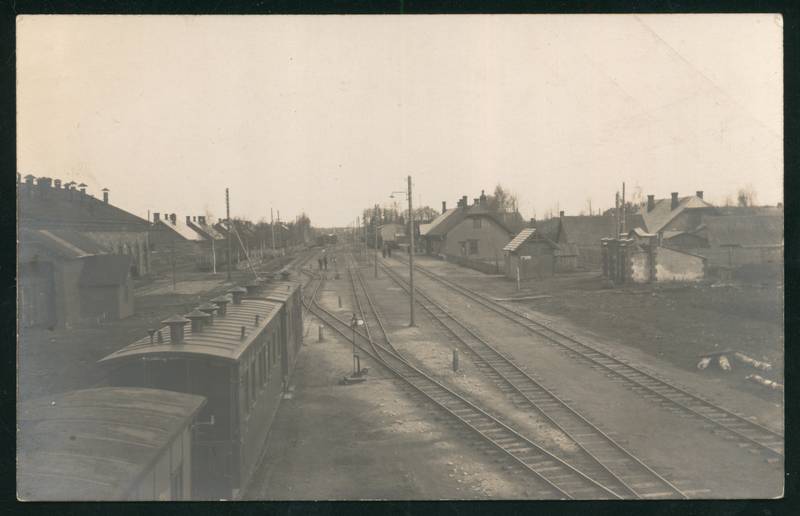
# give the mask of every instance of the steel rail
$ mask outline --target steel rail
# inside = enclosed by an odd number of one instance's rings
[[[560,498],[608,499],[620,497],[580,471],[523,436],[482,409],[374,341],[369,345],[380,351],[376,352],[356,342],[356,346],[376,362],[404,381],[415,390],[472,432],[476,433],[488,443],[545,484],[550,493]],[[320,305],[315,298],[309,301],[312,313],[347,340],[353,341],[349,334],[353,330],[347,322],[340,319]],[[360,339],[369,343],[368,336],[356,330],[355,335]]]
[[[574,409],[565,401],[533,378],[513,361],[494,347],[465,323],[454,316],[438,303],[434,301],[421,289],[417,288],[417,301],[424,310],[472,353],[496,381],[515,393],[517,405],[524,404],[535,410],[572,440],[585,455],[583,462],[589,462],[588,467],[595,467],[594,478],[605,477],[605,485],[622,495],[639,498],[679,497],[688,498],[681,490],[638,458]],[[408,293],[408,284],[394,271],[384,265],[384,269],[388,276]],[[458,327],[453,327],[447,323],[448,318]]]
[[[767,452],[782,458],[784,454],[784,435],[774,431],[669,382],[579,340],[533,319],[529,316],[512,309],[468,288],[455,284],[420,266],[414,267],[427,276],[513,322],[600,367],[611,375],[622,379],[632,384],[635,390],[642,390],[675,407],[728,432],[734,436]]]

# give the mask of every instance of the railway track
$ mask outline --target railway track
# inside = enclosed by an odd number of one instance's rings
[[[680,413],[690,415],[740,441],[744,446],[763,451],[770,456],[782,459],[784,455],[784,435],[722,407],[696,394],[691,393],[667,380],[646,372],[625,360],[611,355],[502,304],[484,295],[450,281],[418,265],[414,268],[436,282],[511,321],[567,351],[573,357],[583,359],[602,370],[609,376],[623,380],[637,393],[668,408],[675,409]]]
[[[466,324],[458,319],[420,290],[416,289],[418,304],[449,333],[466,348],[475,359],[480,370],[494,381],[504,391],[510,395],[513,402],[520,408],[535,411],[570,438],[580,451],[569,459],[572,464],[576,464],[585,472],[622,497],[651,499],[666,498],[688,498],[685,494],[668,480],[648,466],[575,410],[565,401],[530,376],[513,361],[500,352]],[[390,278],[408,293],[410,289],[409,284],[387,266],[382,267]]]
[[[441,411],[465,428],[514,464],[517,471],[531,475],[536,481],[536,498],[579,499],[617,499],[621,497],[578,469],[542,448],[482,409],[412,365],[386,345],[378,344],[371,336],[370,323],[365,323],[364,332],[357,331],[355,345],[376,362],[402,380],[416,392],[434,405]],[[307,300],[309,309],[313,314],[348,341],[352,341],[352,330],[347,322],[343,321],[320,305],[315,297],[309,296]],[[362,317],[367,317],[357,287],[354,291],[355,300]],[[373,324],[382,327],[376,312],[372,312]],[[367,292],[364,296],[367,306],[371,305]],[[384,340],[389,341],[388,336],[384,333]]]

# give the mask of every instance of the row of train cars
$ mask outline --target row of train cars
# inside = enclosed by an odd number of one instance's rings
[[[188,313],[167,318],[159,330],[148,330],[145,336],[103,358],[97,366],[107,368],[107,386],[64,393],[19,404],[18,409],[17,493],[21,500],[213,500],[241,498],[258,467],[270,427],[280,401],[289,394],[288,384],[296,357],[303,342],[302,284],[285,269],[283,275],[235,288]]]

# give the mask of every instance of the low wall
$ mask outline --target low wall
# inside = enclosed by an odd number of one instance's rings
[[[443,255],[446,261],[457,264],[461,266],[473,269],[486,274],[500,274],[502,271],[499,262],[496,266],[494,262],[486,262],[469,259],[464,257],[449,255]]]
[[[655,280],[660,282],[663,281],[699,281],[703,279],[705,275],[705,268],[704,259],[700,257],[663,247],[658,247],[655,253]]]

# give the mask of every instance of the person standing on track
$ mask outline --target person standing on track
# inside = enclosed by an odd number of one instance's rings
[[[327,256],[326,254],[323,258],[324,269],[327,271],[328,265],[328,261]]]

